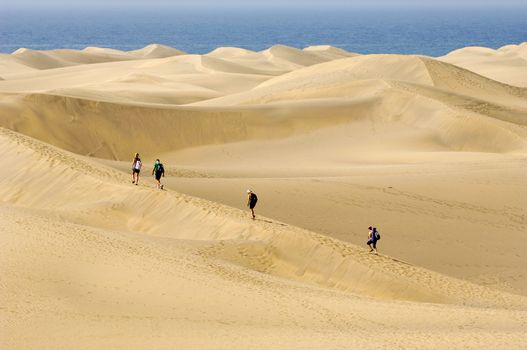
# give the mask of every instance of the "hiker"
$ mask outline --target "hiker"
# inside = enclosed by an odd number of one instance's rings
[[[138,185],[139,177],[140,170],[142,165],[141,159],[139,157],[139,153],[136,153],[132,164],[132,176],[133,178],[132,183],[136,185]]]
[[[247,190],[248,198],[247,205],[250,209],[252,214],[252,218],[254,221],[255,217],[254,208],[258,200],[257,195],[250,190]]]
[[[370,252],[377,252],[376,245],[377,241],[380,239],[380,235],[376,228],[371,226],[369,227],[368,228],[369,232],[368,235],[368,239],[367,244],[370,248]]]
[[[161,163],[159,159],[156,159],[154,166],[152,170],[152,175],[154,175],[157,182],[157,187],[162,190],[163,188],[163,186],[160,181],[161,177],[164,177],[164,167],[162,163]]]

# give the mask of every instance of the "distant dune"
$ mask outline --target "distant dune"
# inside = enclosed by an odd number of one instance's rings
[[[47,69],[52,69],[71,66],[109,62],[170,57],[184,54],[184,52],[167,46],[156,44],[152,44],[140,49],[127,52],[113,49],[105,48],[88,47],[83,50],[75,50],[63,49],[44,51],[39,51],[25,48],[21,48],[17,50],[10,55],[2,54],[1,64],[11,61],[26,67],[42,70]],[[22,67],[18,68],[4,65],[1,71],[9,74],[27,70]]]
[[[280,137],[339,124],[365,120],[406,125],[426,131],[431,143],[454,150],[493,152],[514,152],[526,149],[524,116],[527,110],[527,90],[499,83],[464,69],[429,58],[416,56],[384,55],[348,56],[335,48],[321,47],[299,50],[278,45],[259,53],[233,48],[218,49],[206,55],[177,55],[164,58],[130,60],[113,62],[41,70],[31,73],[11,74],[0,86],[3,92],[18,94],[19,98],[10,97],[12,115],[0,115],[3,125],[9,127],[16,125],[16,130],[77,153],[115,159],[126,159],[133,142],[144,138],[142,148],[148,154],[216,143]],[[89,49],[89,53],[116,55],[114,51]],[[283,123],[283,118],[300,121],[309,118],[309,123]],[[147,55],[161,47],[149,46],[141,51]],[[331,58],[319,56],[314,52],[339,53]],[[165,141],[160,143],[145,134],[157,135]],[[320,110],[325,110],[328,116],[319,119]],[[124,118],[130,122],[118,128]],[[161,48],[162,53],[171,52],[168,48]],[[222,120],[216,120],[219,112]]]
[[[42,51],[23,49],[0,55],[0,149],[3,155],[0,182],[0,301],[1,349],[49,348],[225,348],[496,349],[521,349],[527,327],[527,254],[523,236],[527,229],[527,117],[526,43],[494,49],[464,47],[440,58],[410,55],[362,55],[323,45],[301,49],[278,45],[259,52],[233,47],[218,48],[204,55],[189,54],[157,43],[132,51],[97,48]],[[150,176],[152,161],[158,157],[165,163],[164,191],[157,190]],[[371,253],[365,244],[368,225],[377,225],[382,232],[378,254]],[[133,153],[140,152],[144,165],[139,186],[131,185],[130,164]],[[247,187],[258,193],[257,220],[251,220],[245,206]]]
[[[478,47],[469,47],[460,49],[453,51],[445,56],[438,58],[443,61],[454,64],[490,78],[511,85],[523,87],[527,87],[527,74],[520,73],[527,71],[527,42],[517,45],[507,45],[496,50],[488,48]]]

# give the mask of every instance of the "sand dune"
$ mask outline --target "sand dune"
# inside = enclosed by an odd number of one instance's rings
[[[314,89],[341,84],[346,84],[352,81],[378,80],[417,84],[427,87],[431,86],[452,93],[484,99],[502,101],[503,98],[508,98],[521,106],[525,107],[526,90],[504,85],[449,64],[445,64],[429,58],[413,56],[389,55],[368,55],[339,60],[295,71],[269,80],[246,94],[250,96],[260,96],[271,93],[275,95],[281,91],[302,90]],[[233,101],[235,97],[231,96],[229,101]],[[241,103],[249,103],[242,99]],[[335,92],[330,95],[335,97]]]
[[[342,49],[328,45],[317,45],[315,46],[310,46],[303,49],[304,51],[308,51],[315,54],[325,58],[332,59],[344,58],[349,57],[358,56],[359,54],[346,51]]]
[[[456,50],[438,59],[468,69],[492,79],[511,85],[523,87],[527,87],[527,78],[525,74],[518,74],[518,72],[523,72],[527,70],[527,42],[517,45],[507,45],[496,50],[488,48],[478,47],[469,47]]]
[[[44,70],[80,65],[132,60],[160,58],[175,56],[185,54],[182,51],[169,47],[157,44],[152,44],[140,49],[127,52],[113,49],[90,47],[80,50],[73,50],[65,49],[42,51],[23,48],[18,49],[10,55],[2,54],[0,61],[0,73],[4,73],[10,75],[26,71],[31,71],[31,69]],[[13,61],[11,65],[5,66],[6,62]]]
[[[176,56],[185,54],[185,52],[165,45],[157,44],[150,44],[141,49],[129,51],[128,54],[136,55],[142,58],[159,58]]]
[[[3,75],[8,75],[13,72],[21,73],[26,72],[31,72],[35,70],[35,69],[26,65],[17,58],[12,55],[6,54],[0,54],[0,73]]]
[[[126,60],[131,59],[123,52],[117,52],[93,51],[63,50],[40,51],[23,48],[14,52],[12,55],[21,61],[25,65],[37,69],[51,69],[82,64],[87,64]]]
[[[314,337],[313,331],[329,320],[318,313],[325,309],[336,322],[347,325],[332,344],[348,344],[346,333],[366,322],[402,322],[407,324],[433,306],[394,303],[393,299],[444,304],[434,306],[434,317],[426,316],[426,326],[436,330],[445,322],[464,325],[467,311],[475,324],[469,329],[480,329],[476,334],[462,330],[451,333],[458,342],[473,336],[472,345],[479,347],[519,344],[522,340],[521,330],[527,323],[524,312],[511,310],[527,308],[527,299],[482,287],[434,273],[387,257],[368,254],[362,249],[333,239],[268,220],[248,223],[241,211],[171,192],[161,192],[145,187],[130,190],[126,175],[4,129],[0,141],[5,154],[1,194],[3,201],[3,238],[7,240],[7,254],[2,255],[3,274],[9,289],[2,288],[3,300],[9,301],[0,322],[14,328],[2,341],[5,346],[42,346],[42,338],[49,327],[60,327],[59,335],[45,342],[50,346],[69,345],[79,332],[93,334],[92,340],[79,340],[82,347],[100,347],[98,339],[108,338],[103,344],[125,346],[120,336],[107,337],[108,329],[115,328],[141,334],[145,331],[141,318],[146,317],[161,325],[153,328],[159,331],[165,327],[191,330],[196,321],[212,333],[233,330],[245,323],[243,314],[261,314],[250,329],[255,331],[269,323],[291,325],[291,317],[299,312],[310,321],[294,322],[295,339],[310,334],[316,345],[323,339]],[[193,333],[184,332],[177,343],[201,346]],[[33,329],[32,336],[17,340],[19,328],[29,326]],[[353,330],[352,342],[368,343],[368,332],[358,334]],[[491,313],[485,309],[459,309],[458,304],[501,308]],[[161,346],[168,341],[164,334],[150,340],[150,346]],[[318,302],[305,309],[308,304],[291,300],[305,300],[306,294]],[[405,339],[408,347],[420,346],[422,339]],[[250,303],[249,310],[235,301],[242,295]],[[342,306],[360,309],[351,314],[336,311]],[[212,309],[219,318],[200,321]],[[496,319],[507,330],[502,333],[494,330]],[[376,346],[384,344],[392,336],[375,341]],[[22,313],[33,316],[26,321],[16,316]],[[268,307],[276,298],[285,304]],[[490,328],[494,332],[492,337],[484,336]],[[33,257],[29,266],[25,254]],[[318,286],[336,288],[339,293]],[[403,306],[408,312],[399,313]],[[244,341],[235,346],[245,347]]]
[[[527,89],[501,78],[522,74],[525,44],[495,50],[466,48],[437,59],[420,56],[386,55],[359,55],[329,46],[313,46],[302,50],[280,45],[258,52],[237,48],[220,48],[204,55],[190,55],[169,47],[154,44],[129,52],[103,48],[43,51],[22,49],[0,58],[0,149],[3,155],[0,182],[0,271],[1,348],[289,348],[434,349],[439,348],[522,349],[527,323],[527,285],[525,245],[526,219]],[[165,191],[157,190],[149,174],[153,159],[160,157],[166,165]],[[373,223],[381,228],[380,254],[370,254],[365,244],[365,228]],[[130,184],[129,157],[138,150],[145,163],[140,186]],[[258,193],[257,220],[250,220],[244,206],[245,190],[250,187]],[[484,69],[482,56],[511,71],[497,78]]]
[[[262,54],[267,57],[270,61],[280,65],[290,66],[293,69],[303,66],[310,66],[327,61],[327,59],[321,57],[307,50],[303,51],[298,49],[282,45],[276,45],[266,50],[262,51]]]
[[[1,87],[2,91],[31,92],[47,93],[116,102],[133,103],[141,102],[157,104],[180,105],[207,100],[251,89],[270,78],[290,71],[297,68],[342,57],[343,53],[319,55],[306,51],[279,46],[274,47],[260,53],[234,48],[222,48],[205,55],[183,55],[181,51],[158,45],[150,45],[140,50],[125,52],[110,49],[88,48],[82,51],[62,50],[43,52],[24,49],[2,58],[8,82]],[[326,48],[323,52],[330,52],[332,48]],[[103,90],[105,95],[96,93]]]
[[[218,143],[248,141],[284,137],[349,123],[389,123],[394,127],[403,125],[407,130],[422,131],[419,137],[438,150],[490,152],[522,152],[527,147],[524,115],[527,111],[527,90],[501,84],[452,65],[421,57],[389,55],[360,56],[336,60],[301,69],[275,77],[248,68],[249,62],[242,64],[215,57],[189,55],[152,60],[91,65],[83,71],[82,67],[64,68],[55,74],[49,71],[30,77],[2,81],[0,88],[11,93],[17,92],[21,98],[8,100],[10,114],[0,114],[3,125],[77,153],[107,158],[125,159],[136,140],[145,140],[140,144],[147,155]],[[31,89],[51,88],[36,95]],[[42,125],[42,120],[54,120],[54,122]],[[157,142],[155,137],[144,135],[157,135],[163,142]],[[352,129],[350,135],[355,135],[358,129]],[[353,161],[354,154],[350,153],[348,159]]]
[[[245,216],[238,210],[175,193],[158,191],[150,188],[137,189],[144,199],[138,201],[133,199],[139,194],[129,190],[128,177],[124,174],[4,129],[2,135],[2,148],[10,155],[4,158],[7,168],[15,175],[4,177],[1,196],[7,203],[26,208],[53,212],[53,216],[75,223],[114,230],[126,229],[153,237],[183,240],[204,240],[207,244],[197,243],[199,250],[208,255],[215,255],[242,265],[259,270],[265,269],[253,259],[260,259],[255,255],[262,254],[262,259],[269,259],[264,264],[267,273],[286,276],[292,279],[305,280],[382,298],[477,305],[519,305],[527,307],[527,299],[505,294],[433,273],[387,257],[370,255],[364,250],[336,240],[275,222],[261,221],[248,225]],[[419,282],[420,278],[430,280],[437,280],[443,283],[442,289]],[[240,251],[241,247],[256,252],[247,256]],[[355,269],[364,271],[359,274],[352,273]],[[42,164],[39,168],[26,164]],[[466,295],[458,292],[463,289],[467,289]],[[33,180],[39,176],[39,183]],[[375,260],[377,267],[371,267]],[[82,196],[82,201],[74,202]]]

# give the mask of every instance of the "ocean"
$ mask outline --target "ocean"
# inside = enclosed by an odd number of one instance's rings
[[[223,46],[233,46],[256,50],[261,50],[276,44],[281,44],[301,48],[311,45],[327,44],[362,54],[381,53],[420,54],[434,56],[443,55],[455,49],[467,46],[482,46],[496,48],[508,44],[515,44],[527,41],[527,8],[413,8],[361,9],[346,8],[320,9],[229,9],[125,8],[72,8],[58,10],[51,8],[0,9],[0,52],[10,53],[21,47],[41,50],[65,48],[80,49],[89,46],[107,47],[124,50],[137,49],[153,43],[168,45],[190,53],[202,54]]]

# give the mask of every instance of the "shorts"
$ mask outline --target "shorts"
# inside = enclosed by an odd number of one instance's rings
[[[367,244],[370,245],[371,244],[375,244],[376,242],[376,240],[369,239],[371,240],[368,240]]]
[[[140,169],[132,169],[134,174],[136,173],[139,174],[140,173]]]
[[[158,181],[160,181],[161,177],[163,173],[161,172],[157,172],[156,170],[155,175],[155,179]]]

